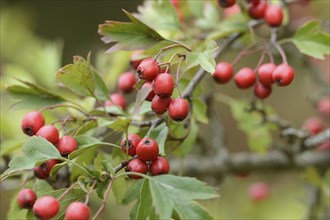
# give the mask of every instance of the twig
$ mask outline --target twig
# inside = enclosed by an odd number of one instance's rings
[[[99,215],[103,210],[104,209],[108,199],[110,192],[113,180],[114,179],[111,179],[104,194],[104,198],[100,207],[97,211],[95,215],[93,216],[92,220],[96,220]]]
[[[94,181],[87,194],[86,195],[85,202],[83,203],[88,204],[90,194],[92,193],[97,182],[97,180],[94,180]]]
[[[76,182],[74,183],[61,194],[57,199],[59,201],[67,194],[77,185],[78,185],[78,182]]]
[[[127,160],[122,162],[114,168],[115,172],[116,173],[117,173],[122,169],[127,166],[130,161],[138,157],[136,156],[133,157]]]

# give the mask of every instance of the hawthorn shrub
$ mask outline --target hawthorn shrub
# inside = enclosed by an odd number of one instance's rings
[[[130,219],[213,219],[212,214],[197,201],[218,198],[221,191],[195,178],[204,174],[224,177],[233,174],[243,177],[252,172],[269,169],[305,169],[314,176],[315,195],[319,197],[330,189],[322,184],[329,176],[329,119],[330,115],[329,94],[329,84],[323,82],[315,95],[311,96],[311,102],[315,107],[315,114],[300,127],[295,127],[276,113],[264,100],[293,83],[299,73],[287,54],[297,54],[308,63],[311,58],[324,59],[329,53],[329,34],[323,31],[319,20],[308,20],[300,26],[292,30],[288,7],[293,4],[307,4],[302,0],[266,1],[262,0],[174,1],[146,1],[138,9],[138,13],[123,12],[128,18],[129,22],[109,21],[99,25],[98,31],[104,43],[111,44],[107,52],[112,54],[118,65],[126,66],[124,71],[113,79],[112,89],[102,73],[92,62],[92,51],[86,57],[74,56],[72,63],[64,66],[56,71],[57,84],[48,87],[39,83],[18,79],[20,83],[6,88],[7,93],[20,101],[15,105],[30,110],[21,120],[22,133],[27,135],[21,147],[20,156],[7,148],[1,156],[5,159],[7,168],[1,175],[2,182],[12,179],[21,179],[21,188],[10,209],[26,209],[25,219],[99,219],[106,206],[111,191],[119,205],[127,205],[136,201],[130,212]],[[202,124],[209,126],[217,119],[211,116],[213,102],[222,102],[229,106],[238,126],[246,135],[251,153],[230,154],[224,146],[213,146],[209,152],[191,157],[198,141],[198,133]],[[267,183],[259,182],[251,185],[247,193],[252,201],[260,203],[271,195],[271,190]],[[213,89],[228,84],[251,97],[246,100],[238,100]],[[326,211],[318,198],[311,207],[309,218],[321,218]],[[101,205],[95,210],[90,210],[91,194],[96,194]],[[258,61],[247,66],[237,64],[251,55],[258,57]],[[119,137],[114,142],[107,137],[115,133]],[[220,130],[214,130],[213,135],[223,137]],[[129,60],[125,60],[122,51],[128,51]],[[234,58],[224,55],[230,51],[235,53]],[[184,165],[178,160],[186,157]],[[11,212],[10,218],[15,218],[15,213]]]

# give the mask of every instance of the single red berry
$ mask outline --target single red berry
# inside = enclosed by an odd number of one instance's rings
[[[226,8],[233,6],[236,2],[236,0],[218,0],[218,3],[221,7]]]
[[[230,16],[241,13],[241,9],[239,5],[238,4],[234,4],[234,5],[228,8],[225,8],[223,14],[224,14],[224,18],[230,17]]]
[[[139,135],[135,134],[131,134],[127,136],[129,137],[128,138],[127,142],[129,143],[126,143],[126,138],[122,139],[121,144],[121,148],[124,153],[126,153],[126,145],[128,148],[128,154],[133,157],[134,156],[136,155],[136,150],[137,146],[141,140],[141,137]]]
[[[78,148],[78,144],[76,140],[73,137],[65,135],[60,138],[57,144],[57,148],[60,153],[63,157],[67,157],[67,155],[68,155],[74,151]]]
[[[36,201],[33,207],[33,212],[37,218],[42,219],[48,219],[52,218],[57,215],[58,211],[59,211],[60,205],[58,201],[54,197],[50,196],[43,196],[36,200]]]
[[[269,86],[273,84],[274,82],[272,76],[274,69],[275,71],[276,65],[272,63],[267,63],[262,65],[258,68],[257,75],[258,73],[258,78],[260,82],[261,83],[266,86]]]
[[[232,77],[233,73],[233,68],[231,64],[226,62],[221,62],[216,65],[216,69],[214,73],[212,75],[213,79],[218,83],[223,84],[227,83]]]
[[[322,143],[317,146],[316,150],[321,151],[330,151],[330,140],[328,140]]]
[[[255,19],[259,19],[263,18],[268,7],[268,5],[266,1],[262,0],[258,3],[260,4],[251,4],[249,7],[248,12],[251,17]]]
[[[152,100],[151,107],[154,112],[159,115],[160,115],[166,112],[171,101],[171,97],[165,97],[163,98],[156,95]]]
[[[162,157],[158,157],[156,160],[152,161],[149,168],[152,175],[154,176],[164,174],[168,174],[169,170],[169,164],[166,158]]]
[[[259,4],[261,0],[246,0],[248,3],[253,5],[254,6],[258,5]]]
[[[41,112],[36,111],[32,111],[25,115],[22,120],[21,127],[24,133],[30,136],[34,135],[40,128],[44,126],[45,122],[45,120]]]
[[[50,142],[55,145],[59,140],[59,133],[58,129],[51,125],[46,125],[42,127],[36,132],[36,136],[39,136],[44,138]]]
[[[138,158],[131,160],[128,164],[125,170],[127,171],[125,172],[135,172],[143,174],[147,174],[148,170],[148,166],[146,162]],[[143,177],[136,175],[135,175],[129,175],[130,178],[135,179],[139,179]]]
[[[150,81],[148,81],[144,83],[142,87],[142,89],[148,87],[151,89],[151,90],[146,98],[147,101],[151,101],[155,95],[155,94],[152,88],[152,82]]]
[[[36,194],[35,193],[32,189],[23,189],[19,192],[18,196],[18,200],[17,198],[18,203],[21,208],[28,209],[32,208],[37,198]]]
[[[150,138],[143,138],[139,143],[137,146],[136,151],[138,158],[144,161],[151,161],[155,160],[158,156],[159,152],[159,148],[157,142],[154,140]]]
[[[48,173],[49,174],[54,166],[59,163],[59,161],[55,159],[51,159],[47,161],[40,166],[47,172],[45,173]]]
[[[135,75],[129,72],[126,72],[121,75],[120,76],[118,80],[118,86],[121,91],[125,93],[129,93],[133,91],[134,90],[134,86],[137,80],[136,81]]]
[[[117,93],[114,93],[110,95],[110,100],[108,100],[105,102],[105,106],[107,107],[111,106],[115,106],[113,105],[120,107],[124,110],[126,109],[126,103],[125,99],[121,94]]]
[[[256,80],[256,75],[254,71],[250,68],[242,68],[242,69],[238,71],[234,78],[236,84],[239,88],[244,89],[251,87],[254,84]]]
[[[308,131],[311,135],[315,135],[319,133],[326,128],[323,122],[320,118],[314,116],[314,117],[307,118],[304,122],[302,126],[302,128]]]
[[[277,83],[278,86],[286,86],[290,84],[293,81],[294,77],[294,71],[292,67],[290,65],[286,64],[279,64],[274,70],[272,75],[273,81]]]
[[[168,108],[169,114],[172,119],[176,121],[180,121],[184,120],[187,116],[189,112],[190,106],[189,108],[189,104],[185,99],[181,98],[175,98],[177,99],[172,99],[170,103]]]
[[[168,97],[172,95],[174,88],[174,81],[172,76],[168,73],[161,73],[163,74],[158,74],[154,80],[153,85],[153,90],[155,94],[161,97]]]
[[[33,172],[34,172],[34,176],[39,179],[45,179],[49,177],[49,172],[48,174],[44,168],[43,170],[43,168],[41,165],[39,166],[34,167]]]
[[[85,204],[81,202],[73,202],[67,207],[65,217],[66,220],[89,220],[90,216],[90,211],[89,207]]]
[[[180,0],[170,0],[171,4],[176,8],[178,8],[180,5]]]
[[[269,26],[276,27],[280,26],[282,24],[283,18],[283,13],[282,8],[276,5],[271,5],[269,6],[268,6],[265,12],[264,16],[265,20]]]
[[[249,188],[249,196],[253,201],[258,202],[264,200],[269,197],[270,192],[270,188],[267,184],[260,182],[259,182],[252,184]]]
[[[272,91],[272,87],[270,86],[266,86],[258,82],[255,86],[254,91],[255,96],[261,99],[265,99],[266,98],[270,95]]]
[[[131,57],[130,64],[133,69],[137,69],[138,65],[139,66],[143,59],[138,59],[137,57],[144,51],[142,50],[138,50],[134,51],[131,55]]]
[[[317,104],[317,109],[320,114],[326,117],[330,117],[330,101],[329,97],[325,97],[320,100],[319,101]]]
[[[158,64],[159,63],[152,58],[146,58],[148,59],[144,59],[140,64],[137,69],[138,76],[139,78],[147,81],[151,81],[152,80],[156,77],[160,70]]]

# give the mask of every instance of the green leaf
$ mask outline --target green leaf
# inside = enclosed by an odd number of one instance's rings
[[[193,52],[188,52],[187,55],[187,69],[189,69],[198,65],[199,65],[206,71],[210,73],[213,73],[215,70],[216,63],[213,57],[213,53],[218,49],[217,43],[215,41],[211,40],[206,42],[206,46],[202,48],[206,48],[199,51]]]
[[[203,2],[201,1],[189,1],[187,2],[190,7],[191,11],[199,17],[200,18],[196,20],[196,25],[201,28],[204,29],[209,29],[213,28],[213,29],[219,25],[220,21],[220,14],[217,5],[210,3],[205,4],[204,8],[203,6]]]
[[[149,188],[149,181],[145,180],[144,180],[141,187],[138,201],[138,205],[136,213],[136,218],[134,219],[145,219],[150,215],[150,211],[152,206],[152,201]]]
[[[180,219],[198,219],[209,220],[214,219],[214,217],[210,215],[210,213],[203,207],[199,204],[195,202],[192,202],[188,205],[181,203],[177,202],[179,203],[176,203],[175,210],[178,214],[180,217]]]
[[[23,145],[22,150],[25,156],[20,157],[16,157],[11,160],[9,164],[9,168],[1,175],[1,180],[2,180],[15,173],[21,171],[32,169],[37,163],[51,159],[60,159],[62,158],[60,154],[54,145],[45,139],[41,137],[33,136],[28,139]]]
[[[198,121],[207,124],[208,124],[207,107],[206,103],[199,98],[193,98],[193,115],[197,122]]]
[[[321,30],[320,23],[322,22],[315,20],[311,21],[309,21],[300,27],[297,31],[293,37],[292,41],[296,46],[299,50],[300,52],[318,59],[322,59],[326,58],[324,56],[330,54],[330,34],[322,31]]]
[[[168,132],[168,126],[167,128],[166,123],[163,123],[161,124],[151,131],[149,137],[157,141],[159,147],[159,151],[160,155],[166,156],[165,155],[165,151],[164,146],[165,148],[165,142],[167,138]]]
[[[143,88],[142,88],[139,90],[138,90],[134,106],[133,115],[137,115],[140,114],[141,107],[145,100],[148,95],[149,95],[150,91],[152,91],[152,87],[147,86]]]
[[[81,166],[83,166],[85,164],[91,164],[95,157],[96,151],[98,147],[99,146],[93,145],[89,146],[91,147],[85,147],[74,159],[76,164],[78,164]],[[76,179],[78,177],[86,174],[82,169],[74,165],[72,165],[70,172],[70,180],[72,181]],[[69,156],[70,158],[70,155]]]
[[[188,136],[185,139],[174,151],[175,154],[179,156],[184,156],[190,153],[194,146],[197,138],[198,132],[198,128],[197,124],[195,120],[191,120],[190,129]],[[187,132],[186,130],[185,132]]]
[[[85,123],[77,130],[76,135],[80,135],[84,134],[94,128],[98,127],[98,123],[97,120],[92,120],[90,121],[89,121]]]
[[[119,178],[114,180],[113,181],[112,190],[113,194],[116,199],[117,204],[122,204],[125,197],[126,193],[128,189],[128,184],[126,179],[124,178]]]
[[[102,40],[106,43],[116,43],[106,52],[113,52],[119,50],[126,50],[145,49],[161,41],[166,40],[154,30],[142,22],[134,16],[123,9],[124,13],[130,18],[131,22],[106,21],[106,23],[99,25],[99,31],[98,29],[99,34],[103,35]]]
[[[99,198],[102,199],[104,198],[104,193],[107,187],[110,183],[110,179],[108,179],[102,182],[100,181],[99,180],[96,186],[96,192]]]
[[[95,71],[93,71],[94,76],[95,80],[95,89],[94,93],[96,97],[100,100],[105,101],[109,99],[109,91],[104,81],[99,74]]]
[[[94,91],[96,87],[96,83],[95,76],[94,72],[90,63],[90,53],[86,60],[79,56],[73,56],[73,64],[69,64],[65,66],[56,72],[56,76],[59,82],[60,82],[67,88],[73,92],[79,95],[86,96],[94,96]]]
[[[128,127],[131,121],[131,119],[125,118],[117,118],[117,119],[108,124],[108,127],[115,131],[120,132],[122,132],[128,129]]]
[[[98,139],[90,136],[86,136],[82,135],[80,136],[76,136],[75,138],[78,144],[78,149],[73,152],[72,153],[68,155],[68,159],[72,159],[83,153],[90,148],[101,144],[102,142]]]

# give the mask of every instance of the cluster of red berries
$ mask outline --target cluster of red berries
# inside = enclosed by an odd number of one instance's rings
[[[22,189],[18,195],[17,201],[20,207],[26,209],[31,209],[32,207],[33,212],[38,219],[44,220],[52,218],[58,214],[60,208],[60,204],[58,200],[51,196],[43,196],[37,199],[36,193],[31,189]],[[66,220],[88,220],[90,216],[90,211],[89,207],[85,204],[80,202],[73,202],[67,207],[65,217]]]
[[[239,70],[235,75],[234,80],[238,88],[243,89],[249,88],[254,85],[254,92],[257,98],[264,99],[271,95],[272,89],[271,85],[275,83],[279,86],[287,86],[293,81],[294,77],[294,70],[290,65],[286,64],[281,64],[277,66],[272,63],[267,63],[261,65],[258,69],[256,74],[254,70],[250,68],[246,67]],[[223,84],[229,82],[233,75],[233,68],[231,64],[226,62],[221,62],[216,65],[216,69],[212,76],[214,80],[218,83]]]
[[[122,151],[133,157],[136,156],[138,157],[133,159],[127,164],[126,171],[129,172],[136,172],[144,174],[147,174],[148,170],[150,171],[151,175],[155,175],[166,174],[169,172],[169,164],[166,158],[158,156],[159,154],[159,149],[158,145],[156,141],[150,138],[145,138],[141,139],[140,135],[134,134],[129,135],[127,141],[125,138],[121,141],[121,145]],[[130,178],[137,179],[141,178],[141,176],[135,175],[130,175]]]
[[[36,135],[44,138],[54,145],[62,156],[66,157],[78,148],[78,144],[76,140],[72,137],[66,135],[59,138],[59,133],[58,129],[51,125],[45,125],[45,120],[41,112],[37,111],[32,111],[25,115],[22,120],[21,126],[24,133],[30,136]],[[51,159],[42,164],[38,166],[34,167],[34,173],[37,178],[44,179],[48,178],[51,170],[59,161],[55,159]]]
[[[269,26],[274,27],[278,27],[282,24],[283,18],[283,12],[281,7],[276,5],[268,5],[266,0],[246,0],[248,3],[248,12],[250,16],[254,19],[265,19],[265,20]],[[236,2],[236,0],[218,0],[219,5],[224,8],[228,8],[234,6]]]

